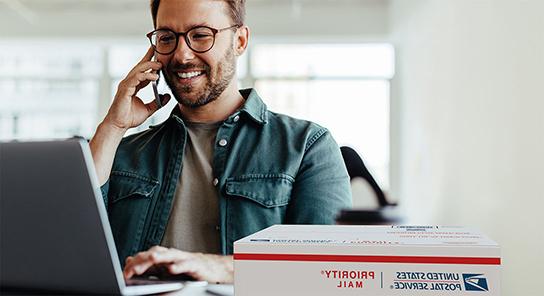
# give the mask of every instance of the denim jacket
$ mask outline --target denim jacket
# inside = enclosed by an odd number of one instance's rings
[[[339,148],[329,132],[317,124],[270,112],[254,90],[248,89],[240,91],[246,101],[243,107],[226,119],[218,129],[213,159],[213,172],[216,177],[211,184],[218,190],[220,222],[216,229],[221,239],[222,255],[233,254],[233,241],[275,224],[332,224],[338,211],[351,206],[351,195],[349,179]],[[126,257],[161,243],[168,222],[178,179],[183,168],[182,158],[187,136],[186,127],[177,106],[166,121],[143,132],[125,137],[117,149],[113,166],[109,179],[101,188],[120,259],[123,264]]]

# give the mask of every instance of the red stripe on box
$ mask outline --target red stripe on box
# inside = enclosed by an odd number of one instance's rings
[[[371,256],[349,255],[330,255],[308,254],[257,254],[239,253],[234,255],[234,260],[276,261],[291,261],[314,262],[355,262],[378,263],[397,263],[420,264],[458,264],[481,265],[501,265],[501,258],[471,257],[438,257],[416,256]]]

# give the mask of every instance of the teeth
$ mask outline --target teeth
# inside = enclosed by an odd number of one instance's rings
[[[196,72],[179,72],[177,73],[179,78],[185,79],[192,78],[202,74],[202,72],[198,71],[194,71]]]

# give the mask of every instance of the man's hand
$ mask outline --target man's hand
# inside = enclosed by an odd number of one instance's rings
[[[162,68],[160,63],[151,61],[153,54],[153,49],[150,47],[146,54],[142,59],[129,73],[125,79],[120,82],[116,95],[110,108],[104,120],[98,127],[96,132],[90,142],[90,146],[99,182],[101,186],[108,180],[113,163],[115,154],[122,137],[129,128],[138,126],[159,109],[155,100],[146,104],[136,95],[140,89],[148,85],[150,81],[156,81],[158,78],[158,74],[152,73]],[[161,95],[161,100],[164,106],[169,101],[170,95]]]
[[[145,55],[141,60],[128,74],[119,84],[114,100],[104,120],[108,124],[121,130],[126,130],[140,125],[156,111],[159,109],[155,100],[152,101],[146,105],[137,95],[138,92],[152,81],[159,80],[159,75],[155,73],[163,67],[160,62],[151,61],[154,53],[153,48],[150,47]],[[162,95],[161,100],[164,104],[170,99],[169,95]]]
[[[135,275],[140,275],[153,268],[163,267],[171,274],[186,274],[191,276],[197,280],[206,281],[213,283],[233,283],[234,277],[234,269],[232,256],[225,256],[208,254],[184,252],[176,249],[156,246],[144,252],[140,252],[134,256],[127,257],[125,267],[123,272],[126,279],[130,278]]]

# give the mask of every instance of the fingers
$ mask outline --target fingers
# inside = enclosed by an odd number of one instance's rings
[[[159,95],[161,103],[161,106],[158,105],[156,100],[154,100],[150,102],[147,104],[146,105],[147,108],[150,113],[153,113],[159,109],[163,106],[165,106],[169,102],[171,97],[170,96],[169,94],[163,94]]]
[[[118,94],[124,97],[131,97],[137,93],[140,89],[148,85],[152,81],[156,81],[159,79],[159,75],[154,73],[137,73],[137,74],[129,76],[119,83]]]
[[[162,64],[151,60],[154,50],[150,47],[145,55],[140,61],[127,75],[119,84],[113,101],[107,115],[109,122],[113,122],[117,126],[126,129],[137,126],[144,122],[155,110],[157,110],[156,106],[146,106],[137,95],[140,90],[148,85],[152,81],[158,81],[159,75],[155,72],[162,68]],[[154,111],[150,113],[150,107]]]
[[[156,72],[158,70],[162,68],[162,64],[160,62],[152,61],[146,61],[148,62],[141,63],[136,65],[131,72],[131,73],[138,72],[145,72],[151,70]]]
[[[136,74],[144,72],[147,72],[151,71],[155,73],[162,68],[162,64],[158,62],[150,61],[149,61],[142,63],[138,64],[128,73],[127,77],[130,77]]]
[[[151,60],[154,55],[154,51],[152,47],[149,47],[148,50],[144,56],[138,63],[130,72],[129,75],[134,72],[142,72],[147,71],[150,69],[154,70],[158,70],[162,67],[161,63],[155,61],[151,61]]]
[[[187,260],[193,257],[193,254],[188,252],[181,251],[176,249],[168,249],[167,251],[161,252],[154,252],[153,256],[155,260],[162,263],[173,262],[180,260]]]
[[[190,253],[188,253],[173,249],[169,249],[162,247],[157,246],[150,249],[150,250],[136,254],[136,256],[127,258],[125,267],[123,272],[126,279],[130,278],[135,275],[140,275],[142,274],[152,267],[160,264],[171,263],[178,260],[185,260],[191,257]]]
[[[140,84],[144,83],[148,84],[151,81],[155,81],[159,79],[159,75],[154,73],[138,73],[124,80],[125,82],[125,86],[130,87],[135,87],[140,86]]]
[[[165,247],[157,245],[149,249],[149,251],[155,252],[159,252],[168,251],[169,249]]]
[[[199,281],[206,281],[212,283],[232,283],[234,279],[234,271],[233,260],[231,256],[225,256],[209,254],[194,253],[190,253],[191,256],[185,260],[179,260],[167,265],[168,272],[172,274],[187,274]]]
[[[158,247],[154,247],[147,251],[139,253],[132,257],[132,256],[127,257],[125,262],[126,264],[123,272],[126,279],[130,278],[135,275],[139,275],[142,274],[152,266],[157,263],[154,259],[154,253],[163,252],[168,249],[162,247],[156,246]]]
[[[150,46],[147,51],[143,58],[141,59],[139,63],[142,63],[146,61],[150,61],[152,58],[154,54],[154,50],[152,46]]]
[[[172,274],[183,274],[181,273],[187,274],[191,276],[197,280],[201,280],[203,279],[198,273],[198,263],[194,260],[187,260],[183,261],[178,261],[174,263],[169,264],[167,268],[168,268],[168,272]]]
[[[148,85],[151,81],[156,81],[159,79],[159,75],[155,73],[138,73],[133,80],[138,81],[136,85],[136,92]]]
[[[169,103],[169,102],[171,98],[170,94],[162,94],[161,96],[160,94],[161,101],[161,105],[164,106]]]
[[[135,258],[125,265],[123,272],[124,278],[128,279],[136,275],[140,275],[142,274],[154,265],[155,264],[150,261],[140,261],[138,264],[136,261],[136,256]]]
[[[139,253],[135,256],[126,258],[126,265],[124,271],[124,275],[127,279],[135,275],[141,275],[151,268],[158,268],[165,267],[170,274],[188,274],[197,280],[201,280],[216,283],[232,283],[234,276],[234,269],[232,256],[225,256],[197,253],[191,253],[173,249],[168,249],[161,247],[154,247],[147,251]]]
[[[152,56],[154,52],[152,47],[150,47],[146,54],[138,64],[128,73],[126,77],[121,83],[119,87],[120,92],[125,96],[130,97],[134,95],[142,88],[148,85],[150,81],[156,81],[159,79],[159,75],[155,73],[162,68],[162,64],[154,61],[150,61]]]

